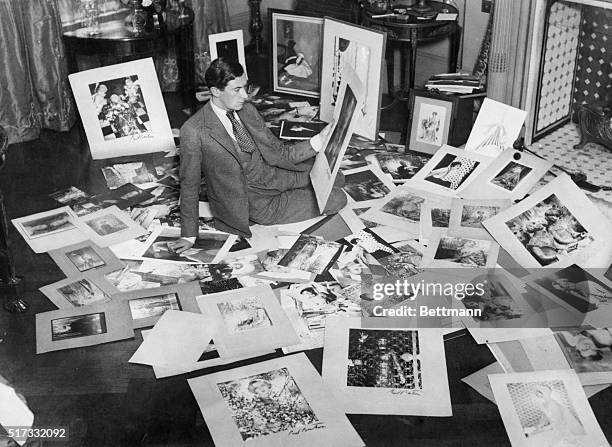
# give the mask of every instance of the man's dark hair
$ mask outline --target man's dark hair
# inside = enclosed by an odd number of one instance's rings
[[[215,87],[221,90],[225,89],[228,83],[244,74],[244,69],[238,61],[227,58],[218,58],[213,61],[205,73],[205,82],[209,88]]]

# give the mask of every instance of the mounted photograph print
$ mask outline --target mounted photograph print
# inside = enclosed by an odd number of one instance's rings
[[[423,266],[428,267],[439,267],[454,268],[461,267],[492,268],[496,265],[499,252],[499,245],[491,239],[476,239],[463,236],[453,237],[442,234],[438,234],[433,236],[430,240],[423,258]]]
[[[70,245],[62,248],[49,251],[50,256],[67,277],[82,275],[86,276],[92,273],[108,273],[124,268],[124,263],[116,257],[110,249],[100,247],[90,241],[84,241],[79,243]]]
[[[421,208],[420,235],[419,239],[427,241],[435,235],[444,234],[448,233],[450,222],[452,197],[433,195],[427,198]]]
[[[201,292],[197,281],[190,282],[127,292],[117,294],[113,296],[113,301],[127,301],[134,329],[153,326],[167,310],[175,310],[187,312],[199,313],[199,309],[197,305],[196,298]]]
[[[481,223],[511,206],[512,202],[507,199],[488,200],[480,199],[473,199],[475,200],[453,198],[451,203],[450,218],[448,229],[448,236],[454,236],[461,235],[481,239],[492,239],[490,235]]]
[[[345,180],[345,184],[342,188],[347,194],[352,201],[357,202],[362,206],[368,206],[389,194],[396,186],[380,171],[370,166],[366,166],[344,171]]]
[[[316,156],[310,175],[320,211],[324,211],[347,146],[353,132],[364,98],[364,87],[350,66],[344,68],[341,87],[332,117],[328,121],[334,120],[333,127],[327,139]]]
[[[107,303],[95,304],[85,307],[81,307],[44,312],[36,314],[36,353],[41,354],[47,352],[96,345],[134,337],[134,333],[130,321],[130,317],[127,303],[123,302]]]
[[[257,286],[200,296],[196,299],[201,312],[211,318],[216,328],[214,339],[222,356],[234,356],[292,345],[299,343],[299,339],[286,315],[282,309],[278,300],[269,286]]]
[[[583,385],[609,384],[612,383],[612,330],[609,328],[601,329],[580,329],[556,332],[555,336],[571,368],[575,370],[580,380]]]
[[[284,256],[278,261],[278,265],[292,269],[308,272],[315,274],[323,274],[333,263],[338,257],[342,250],[342,245],[336,242],[329,241],[312,235],[301,234]]]
[[[399,152],[380,152],[365,158],[367,159],[372,158],[373,162],[378,165],[383,172],[390,175],[395,183],[403,183],[412,178],[431,158],[431,154],[409,150]]]
[[[503,211],[482,223],[491,235],[523,268],[556,267],[566,266],[578,262],[587,267],[600,268],[610,257],[612,253],[609,242],[610,222],[601,212],[567,175],[562,174],[517,204]]]
[[[336,116],[337,104],[342,101],[341,88],[348,68],[352,69],[363,86],[363,92],[364,102],[359,104],[359,112],[354,129],[355,133],[373,141],[377,138],[380,117],[382,70],[386,45],[386,33],[330,18],[325,18],[323,34],[321,97],[320,102],[320,119],[329,123]]]
[[[507,149],[511,149],[514,143],[518,137],[528,112],[485,97],[465,146],[465,151],[479,153],[491,157],[496,157]]]
[[[104,247],[116,244],[136,238],[145,234],[147,231],[131,219],[129,215],[115,206],[112,206],[79,218],[77,225],[87,237],[99,246]]]
[[[438,329],[409,330],[405,329],[362,328],[362,319],[330,316],[326,324],[322,374],[323,380],[341,404],[345,413],[358,414],[414,415],[425,416],[448,416],[452,414],[442,332]]]
[[[323,35],[323,18],[316,17],[291,11],[268,9],[268,23],[270,27],[270,57],[272,81],[271,85],[274,92],[319,98],[321,90],[321,78]]]
[[[235,30],[226,32],[208,35],[208,39],[211,61],[221,57],[231,59],[239,62],[242,66],[246,74],[247,70],[244,48],[243,30]]]
[[[279,135],[281,139],[296,140],[308,140],[321,132],[327,124],[323,122],[314,122],[292,121],[286,120],[282,121]]]
[[[168,152],[175,149],[175,145],[159,83],[152,58],[147,58],[93,69],[72,74],[68,76],[87,138],[93,160],[147,153],[160,152]]]
[[[296,354],[189,379],[188,383],[200,408],[215,445],[231,447],[253,446],[258,447],[304,447],[317,445],[359,447],[364,444],[337,402],[330,398],[328,389],[322,384],[320,376],[305,354]]]
[[[102,273],[91,275],[87,277],[81,276],[70,277],[48,285],[44,286],[39,289],[52,303],[60,309],[85,306],[110,301],[113,294],[117,293],[117,289],[108,281],[107,281]]]
[[[14,226],[35,253],[41,253],[60,248],[73,243],[80,242],[86,239],[85,235],[82,233],[77,224],[78,218],[71,208],[66,206],[59,208],[10,220]]]
[[[410,99],[411,120],[408,125],[409,133],[407,148],[413,150],[430,154],[434,154],[439,148],[448,143],[453,117],[453,102],[421,95],[413,90]]]
[[[409,183],[412,186],[427,190],[435,193],[454,196],[465,188],[479,176],[492,160],[491,158],[475,153],[469,153],[463,150],[455,148],[451,146],[445,145],[438,150],[424,167],[416,173]]]
[[[491,199],[505,198],[513,200],[524,198],[552,166],[552,162],[548,161],[525,152],[510,150],[506,150],[494,159],[488,167],[462,192],[462,196],[470,198]]]
[[[609,445],[597,421],[578,377],[573,370],[548,370],[544,371],[489,375],[492,390],[507,433],[513,447],[572,446],[604,446]]]

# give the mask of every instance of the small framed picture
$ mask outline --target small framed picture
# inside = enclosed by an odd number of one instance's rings
[[[318,373],[304,354],[296,354],[189,379],[189,385],[199,406],[215,444],[230,447],[269,447],[303,447],[316,445],[358,447],[364,444],[339,405],[330,396]]]
[[[128,214],[121,210],[116,206],[111,206],[80,218],[77,224],[83,233],[94,242],[101,247],[105,247],[136,238],[145,234],[146,230],[130,218]]]
[[[152,57],[93,69],[69,75],[69,79],[83,124],[93,160],[147,153],[175,151],[175,144],[154,65]]]
[[[110,249],[100,247],[90,241],[84,241],[63,248],[49,251],[50,256],[67,277],[82,275],[88,275],[91,273],[108,273],[124,268],[124,263],[118,259]]]
[[[234,30],[236,31],[222,32],[224,33],[210,34],[208,37],[211,59],[212,60],[223,57],[237,61],[241,64],[246,74],[247,71],[244,47],[243,30]]]
[[[197,305],[196,298],[201,292],[198,281],[193,281],[185,283],[120,293],[112,297],[114,301],[127,301],[132,319],[134,329],[149,327],[154,325],[167,310],[172,310],[199,313],[199,309]]]
[[[417,151],[432,154],[448,142],[453,122],[453,101],[441,99],[438,95],[433,95],[426,92],[417,92],[411,89],[410,98],[410,120],[408,124],[408,140],[407,148]]]
[[[270,28],[270,55],[272,82],[272,88],[273,92],[319,98],[321,89],[321,74],[323,27],[324,19],[301,13],[274,9],[268,9],[268,21]]]
[[[130,316],[127,302],[115,302],[111,303],[104,303],[69,309],[62,309],[36,314],[36,353],[39,354],[47,352],[96,345],[131,338],[135,335],[130,322]]]
[[[267,286],[257,286],[204,295],[197,298],[198,305],[202,313],[210,317],[214,322],[216,329],[214,339],[221,355],[231,357],[253,352],[260,352],[267,349],[274,349],[299,343],[299,339],[290,321],[282,309],[279,302],[271,288]]]
[[[98,303],[106,302],[110,301],[113,294],[117,293],[117,289],[108,281],[105,278],[103,274],[99,273],[86,276],[76,276],[67,278],[54,283],[44,286],[39,289],[54,305],[61,309],[66,308],[87,306]]]

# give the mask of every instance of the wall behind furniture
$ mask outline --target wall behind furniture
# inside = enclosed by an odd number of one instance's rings
[[[249,0],[227,0],[228,8],[230,16],[231,30],[242,29],[243,31],[245,45],[249,45],[251,38],[249,30],[250,9],[249,9]],[[262,33],[264,40],[267,46],[268,36],[267,13],[267,9],[278,9],[293,10],[295,2],[294,0],[263,0],[260,7],[262,19],[264,23],[264,28]]]

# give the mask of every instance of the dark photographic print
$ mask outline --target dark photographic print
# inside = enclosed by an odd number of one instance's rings
[[[495,278],[488,278],[484,284],[484,294],[481,296],[474,294],[466,295],[462,302],[467,309],[477,309],[481,311],[480,316],[474,314],[473,318],[482,321],[488,321],[507,320],[520,318],[524,315],[525,311],[514,299],[508,291],[502,282]]]
[[[166,294],[129,300],[129,306],[132,317],[135,320],[153,317],[160,317],[164,314],[166,310],[181,310],[181,309],[176,292]]]
[[[419,338],[418,331],[357,329],[349,328],[347,386],[361,387],[394,388],[417,390],[422,390],[421,365],[419,355]]]
[[[127,229],[129,227],[119,219],[119,218],[112,214],[107,214],[84,222],[96,233],[101,237],[110,235]]]
[[[143,136],[151,131],[151,124],[137,74],[120,78],[89,84],[89,89],[95,108],[104,140],[111,140],[131,136],[138,138]]]
[[[28,238],[36,238],[50,235],[75,228],[71,220],[71,216],[65,211],[62,211],[43,217],[20,221],[20,224]]]
[[[519,419],[523,435],[526,439],[526,445],[531,447],[554,446],[577,446],[585,445],[576,438],[585,435],[586,433],[578,415],[571,402],[563,380],[553,380],[551,381],[544,381],[520,383],[508,383],[506,386],[513,405],[515,414]]]
[[[66,252],[66,256],[74,265],[80,272],[84,272],[98,267],[105,266],[106,264],[103,260],[93,248],[88,246],[71,251]]]
[[[612,290],[577,265],[573,265],[557,271],[540,278],[535,279],[534,282],[550,294],[560,299],[564,302],[580,312],[584,313],[595,310],[601,307],[612,304]]]
[[[511,161],[491,180],[491,183],[512,192],[518,185],[533,169],[518,163]]]
[[[226,233],[200,233],[191,249],[184,252],[182,254],[195,261],[203,263],[211,263],[216,258],[220,251],[225,245],[230,235]]]
[[[424,198],[408,193],[400,193],[387,202],[381,209],[382,212],[394,215],[415,222],[420,222],[421,208],[425,200]]]
[[[313,122],[291,121],[286,121],[281,122],[280,138],[285,139],[297,139],[302,140],[309,139],[320,133],[327,124],[323,122]]]
[[[177,238],[174,237],[158,236],[148,248],[142,256],[144,258],[159,259],[168,261],[193,262],[183,254],[186,252],[179,254],[171,247],[172,243],[176,242]]]
[[[480,206],[464,205],[462,208],[460,226],[482,229],[482,222],[499,213],[501,207],[491,206]]]
[[[416,142],[425,143],[440,146],[446,143],[443,139],[443,135],[446,121],[446,108],[432,104],[422,102],[419,109],[419,114],[417,118]]]
[[[138,184],[156,182],[158,179],[155,174],[154,168],[149,166],[144,162],[132,162],[128,163],[115,164],[111,166],[102,167],[102,171],[109,189],[115,189],[127,183]]]
[[[69,204],[75,202],[79,202],[88,199],[90,195],[73,186],[48,195],[53,199],[60,203],[65,204]]]
[[[562,331],[555,334],[564,353],[571,367],[578,373],[605,372],[612,372],[612,331],[609,329],[590,329],[592,330],[572,331]]]
[[[592,243],[594,239],[580,223],[560,201],[554,193],[547,198],[537,204],[532,208],[522,213],[505,223],[510,230],[533,257],[537,260],[540,265],[544,266],[560,260],[568,255],[573,254]]]
[[[95,196],[92,199],[104,208],[115,205],[120,209],[125,209],[155,197],[149,192],[145,191],[130,183],[127,183],[117,188]]]
[[[421,272],[423,270],[418,267],[421,263],[424,254],[416,250],[411,247],[407,246],[402,248],[402,252],[378,259],[379,263],[383,266],[390,276],[402,278],[408,278]]]
[[[328,162],[330,171],[333,172],[337,162],[338,162],[338,158],[343,147],[343,143],[347,135],[348,130],[350,126],[357,103],[357,99],[351,87],[347,84],[340,112],[335,125],[324,152]]]
[[[451,212],[450,208],[444,208],[432,206],[431,209],[431,216],[432,226],[438,228],[448,228],[450,219],[450,212]]]
[[[111,298],[92,282],[87,279],[82,279],[69,284],[68,284],[57,289],[58,292],[68,301],[75,306],[85,306],[101,300],[108,300]]]
[[[224,41],[216,42],[217,58],[225,58],[237,61],[239,60],[238,41],[233,39]]]
[[[461,185],[478,166],[479,162],[466,157],[461,157],[451,154],[446,154],[434,168],[423,180],[439,185],[452,190],[458,189]]]
[[[261,328],[270,327],[272,323],[266,311],[261,299],[257,297],[248,297],[219,303],[217,305],[229,333],[233,334],[238,332]]]
[[[491,241],[473,239],[457,237],[442,236],[440,240],[434,255],[434,260],[442,260],[455,263],[462,265],[476,267],[485,267],[487,263],[488,254],[491,248]]]
[[[104,312],[91,314],[68,317],[51,320],[52,341],[56,341],[87,336],[103,334],[107,332],[107,326]]]
[[[278,263],[279,265],[293,269],[311,272],[317,274],[322,274],[341,251],[342,247],[339,243],[327,241],[313,236],[305,235],[301,235],[291,248]]]
[[[383,172],[390,174],[394,180],[406,180],[411,178],[428,162],[431,157],[429,154],[423,154],[409,150],[404,153],[377,153],[375,156]]]
[[[381,198],[387,195],[391,191],[370,169],[352,174],[345,175],[345,184],[343,188],[350,197],[357,202]]]
[[[301,427],[306,427],[319,421],[287,368],[282,368],[272,371],[226,382],[218,383],[217,386],[225,402],[231,410],[233,419],[244,441]]]
[[[275,51],[276,58],[274,66],[276,70],[276,81],[275,90],[303,94],[309,96],[318,97],[320,90],[321,53],[323,30],[323,19],[317,18],[284,15],[273,13],[272,17],[273,25],[273,42],[276,46]]]

